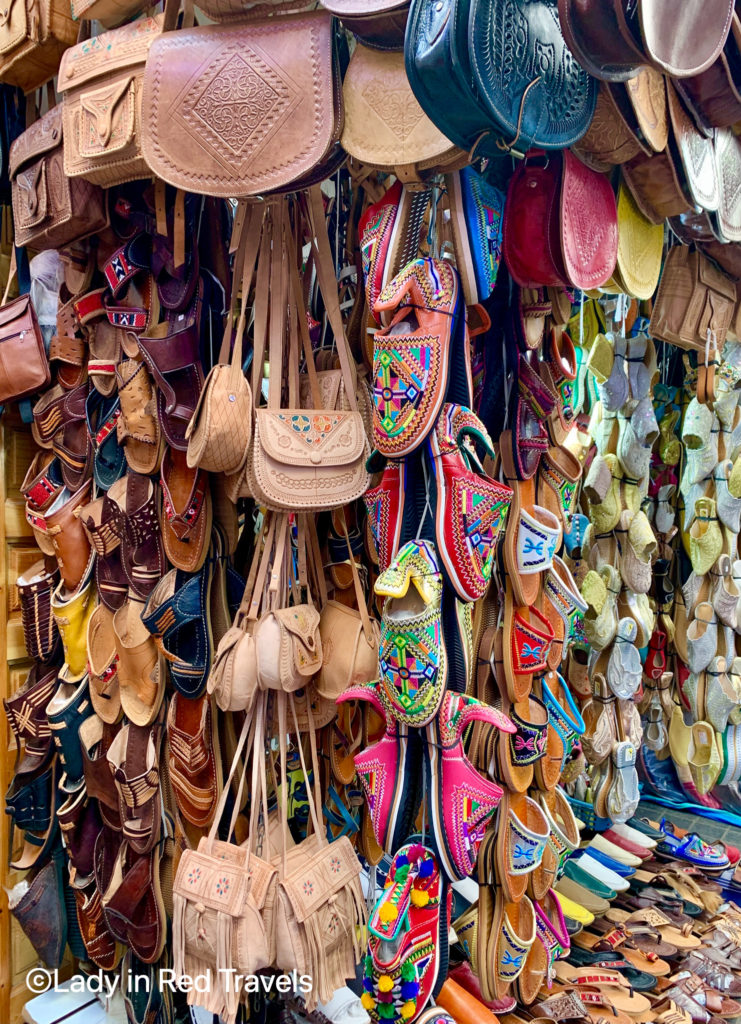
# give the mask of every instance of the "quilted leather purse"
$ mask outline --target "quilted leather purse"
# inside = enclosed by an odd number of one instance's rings
[[[181,856],[173,886],[173,964],[176,977],[193,977],[210,972],[211,983],[207,993],[189,992],[189,1000],[220,1016],[227,1024],[233,1024],[239,1007],[240,991],[233,974],[250,975],[272,965],[275,956],[273,915],[278,871],[273,864],[261,858],[253,849],[257,835],[257,813],[261,803],[264,823],[268,820],[264,760],[264,711],[261,701],[255,714],[246,716],[228,778],[222,792],[208,836],[200,839],[197,850],[185,850]],[[226,843],[217,839],[218,828],[248,736],[253,744],[250,825],[248,842],[241,847],[229,842],[241,807],[246,771],[242,772]]]
[[[57,104],[14,141],[10,149],[9,163],[16,245],[38,248],[58,248],[101,231],[108,225],[107,207],[101,189],[81,179],[68,179],[64,172],[62,106]]]
[[[704,353],[709,341],[714,341],[718,350],[722,350],[734,313],[736,302],[736,288],[733,282],[698,251],[678,244],[669,250],[656,296],[649,326],[649,335],[656,340],[665,340],[685,349],[693,349]]]
[[[314,834],[292,848],[288,848],[286,756],[286,707],[289,703],[294,716],[294,729],[299,733],[293,694],[277,693],[280,747],[281,785],[281,853],[273,859],[279,871],[274,914],[276,946],[275,967],[288,973],[294,970],[313,979],[312,989],[305,997],[307,1010],[311,1012],[320,1000],[327,1002],[334,991],[355,975],[355,965],[361,954],[359,935],[365,920],[365,905],[359,879],[360,863],[347,836],[341,836],[329,845],[317,812],[317,803],[320,807],[319,768],[314,721],[309,708],[309,730],[315,793],[307,783],[307,797]],[[309,779],[301,742],[297,743],[304,776]]]
[[[339,358],[348,410],[322,408],[318,386],[312,386],[314,409],[301,409],[296,368],[300,334],[309,375],[316,374],[305,315],[301,314],[303,299],[297,271],[295,244],[289,228],[285,201],[272,205],[268,229],[273,233],[271,285],[269,366],[283,367],[286,311],[291,309],[288,384],[288,408],[282,407],[281,378],[276,372],[270,375],[267,407],[256,408],[252,448],[246,465],[247,475],[254,497],[269,508],[278,510],[307,511],[339,507],[363,495],[370,479],[365,465],[369,450],[364,421],[357,404],[357,377],[341,317],[320,188],[314,186],[309,192],[308,207],[317,276]],[[261,392],[264,339],[256,326],[253,365],[253,398],[256,402]]]
[[[341,92],[334,83],[338,68],[334,53],[334,30],[331,16],[323,10],[238,24],[211,25],[173,31],[178,4],[168,0],[165,29],[149,51],[143,89],[143,152],[150,171],[170,184],[188,191],[225,198],[260,194],[287,187],[312,173],[333,151],[342,128]]]
[[[735,0],[709,0],[703,3],[678,5],[671,0],[558,0],[560,22],[569,47],[580,63],[590,74],[607,81],[619,81],[631,78],[643,63],[677,78],[697,75],[712,65],[722,50],[729,32]]]
[[[425,0],[412,0],[405,44],[405,58],[409,81],[420,106],[437,127],[460,148],[486,156],[512,150],[522,155],[529,147],[560,149],[572,145],[587,131],[596,103],[596,83],[584,71],[566,45],[559,24],[556,0],[439,0],[434,5]]]
[[[50,384],[51,376],[43,339],[30,296],[25,294],[8,303],[7,298],[15,272],[15,249],[11,261],[11,270],[0,310],[0,403],[21,399],[42,391]]]
[[[341,145],[355,159],[380,169],[393,170],[398,167],[402,168],[400,175],[404,181],[420,177],[422,173],[461,166],[467,161],[467,156],[450,142],[424,113],[411,90],[407,77],[402,53],[377,50],[358,44],[353,53],[343,83],[345,117]]]
[[[147,53],[154,40],[160,36],[163,20],[161,15],[136,21],[79,43],[65,53],[59,69],[58,90],[63,96],[64,150],[64,170],[69,177],[83,177],[94,184],[109,187],[150,175],[141,149],[142,81]]]
[[[516,170],[510,182],[505,208],[503,235],[503,256],[513,278],[521,287],[574,286],[587,290],[601,286],[611,277],[616,265],[618,239],[615,197],[608,179],[584,165],[567,149],[561,154],[545,154],[534,149]]]
[[[249,383],[243,373],[242,363],[247,301],[260,240],[263,211],[260,207],[250,207],[246,212],[247,223],[242,227],[244,242],[239,248],[234,277],[235,282],[241,278],[241,308],[230,359],[229,351],[232,340],[231,315],[228,319],[218,363],[209,372],[192,418],[186,430],[188,442],[187,461],[190,467],[199,467],[210,472],[236,473],[241,470],[248,455],[252,434],[252,394]]]
[[[19,87],[26,93],[33,91],[52,79],[57,72],[60,59],[66,49],[75,43],[78,33],[78,27],[71,14],[68,0],[7,0],[0,12],[0,82]]]

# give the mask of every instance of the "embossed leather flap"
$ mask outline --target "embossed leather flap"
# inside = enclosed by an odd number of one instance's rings
[[[62,143],[62,105],[58,104],[21,134],[12,144],[9,154],[9,173],[12,180],[19,168],[35,158],[54,149]]]
[[[601,286],[610,278],[616,266],[618,239],[617,230],[617,212],[614,194],[608,177],[587,167],[568,150],[564,150],[561,191],[561,250],[568,283],[585,290]]]
[[[639,299],[648,299],[653,295],[660,275],[664,233],[663,225],[654,225],[641,213],[629,189],[621,182],[618,189],[617,209],[618,213],[618,247],[617,266],[622,284],[627,293]]]
[[[7,53],[19,45],[27,36],[27,21],[26,0],[7,0],[0,12],[0,54]]]
[[[353,157],[377,167],[392,167],[408,164],[425,164],[437,160],[447,162],[456,149],[428,118],[414,96],[407,78],[403,53],[375,50],[359,44],[354,50],[343,84],[345,120],[341,142],[344,149]]]
[[[682,104],[671,83],[667,83],[667,93],[672,129],[670,141],[670,150],[677,172],[682,177],[689,197],[695,206],[711,211],[717,210],[720,200],[719,183],[713,141],[698,131]]]
[[[340,401],[340,391],[342,383],[342,370],[333,370],[317,371],[317,377],[322,403],[322,410],[333,410],[342,407]],[[314,405],[310,379],[308,374],[301,374],[299,380],[299,391],[301,407],[305,409],[312,409]]]
[[[17,220],[16,228],[28,229],[42,222],[47,217],[47,195],[45,165],[43,160],[39,160],[19,173],[15,179],[16,193],[18,200],[14,206],[14,216]]]
[[[298,922],[302,923],[342,890],[354,878],[360,874],[360,864],[347,837],[343,835],[329,846],[321,843],[316,836],[312,836],[287,852],[287,871],[280,883],[288,897]],[[346,898],[353,899],[349,894]]]
[[[169,183],[190,191],[223,197],[244,196],[281,188],[314,169],[333,143],[336,113],[333,86],[333,28],[330,14],[319,11],[234,25],[209,26],[164,33],[151,47],[144,77],[142,151],[151,171]]]
[[[151,18],[141,19],[116,29],[104,32],[90,40],[79,43],[65,52],[60,63],[57,90],[61,94],[121,70],[130,69],[133,75],[139,65],[143,64],[153,40],[160,35],[164,18],[161,14]]]
[[[720,201],[715,221],[718,237],[727,242],[737,242],[741,241],[741,167],[741,141],[731,129],[719,129],[715,136],[715,154],[719,181]]]
[[[207,853],[208,839],[201,838],[198,850],[185,850],[181,857],[174,889],[190,901],[202,903],[206,907],[234,917],[242,917],[245,900],[250,897],[258,910],[263,908],[272,878],[276,875],[276,867],[251,853],[249,872],[245,867],[246,850],[233,844],[215,841],[212,854]]]
[[[256,416],[261,445],[267,455],[276,461],[294,467],[338,466],[355,462],[362,457],[366,441],[362,419],[359,413],[347,411],[319,411],[257,409]]]
[[[312,605],[303,604],[282,609],[276,609],[274,613],[282,628],[290,634],[295,669],[302,676],[309,678],[317,673],[322,663],[322,650],[319,630],[320,614]]]
[[[135,88],[135,74],[130,74],[92,90],[86,90],[81,93],[77,143],[80,155],[87,158],[113,153],[126,147],[134,136],[136,99]]]

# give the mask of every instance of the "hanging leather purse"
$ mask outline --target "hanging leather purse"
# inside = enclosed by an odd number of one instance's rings
[[[342,323],[320,188],[314,186],[309,192],[308,206],[317,275],[340,362],[348,410],[322,410],[320,393],[312,387],[315,405],[313,410],[300,409],[298,378],[299,333],[310,376],[313,358],[296,266],[296,252],[283,200],[271,206],[273,236],[271,284],[268,406],[256,409],[252,448],[245,469],[254,496],[270,509],[298,511],[314,511],[337,507],[359,498],[368,487],[369,475],[365,464],[370,451],[356,396],[356,372]],[[253,399],[257,402],[261,391],[264,344],[256,323],[253,365]],[[282,375],[275,369],[283,367],[286,318],[289,323],[288,408],[282,407]]]
[[[69,177],[83,177],[106,188],[150,175],[141,150],[142,83],[147,53],[154,40],[161,35],[163,15],[136,21],[79,43],[66,52],[59,67],[58,90],[63,96],[64,144],[64,170]]]
[[[274,864],[262,859],[253,849],[257,842],[258,808],[262,808],[263,822],[268,820],[264,758],[264,707],[261,699],[254,714],[246,716],[228,778],[222,791],[208,836],[200,839],[197,850],[186,849],[181,856],[173,886],[173,967],[177,978],[202,976],[209,972],[211,982],[207,992],[197,992],[191,985],[188,1000],[221,1017],[225,1024],[233,1024],[245,988],[237,983],[236,975],[249,976],[273,964],[275,957],[274,904],[278,872]],[[226,842],[217,839],[218,828],[248,735],[253,744],[250,822],[248,840],[243,847],[230,842],[242,803],[246,770],[242,771]]]
[[[232,323],[229,315],[217,366],[210,370],[185,436],[188,440],[187,462],[190,467],[197,467],[212,472],[235,473],[240,471],[248,455],[252,434],[252,392],[242,369],[243,341],[246,324],[246,305],[258,252],[264,210],[259,206],[251,206],[246,213],[247,222],[244,226],[243,243],[240,247],[234,276],[235,284],[241,278],[241,309],[230,359],[229,350],[232,339]]]
[[[365,907],[360,881],[360,863],[349,839],[344,834],[329,845],[317,809],[321,804],[315,725],[310,709],[308,713],[314,788],[307,781],[306,792],[314,833],[294,847],[288,847],[287,801],[288,789],[286,773],[286,706],[290,705],[294,719],[295,732],[300,733],[292,694],[278,693],[275,698],[278,704],[280,750],[281,840],[282,853],[272,859],[280,873],[275,904],[276,967],[288,973],[294,970],[313,979],[312,989],[305,996],[306,1008],[310,1012],[316,1007],[318,1000],[327,1001],[334,991],[355,975],[355,965],[361,954],[359,935],[365,922]],[[305,761],[302,744],[297,742],[304,778],[310,778]]]
[[[732,129],[726,128],[716,130],[714,141],[714,154],[718,177],[719,201],[717,212],[712,213],[711,218],[717,239],[726,243],[741,241],[741,196],[739,192],[738,183],[741,176],[741,141]]]
[[[149,4],[144,0],[71,0],[71,4],[73,16],[77,22],[84,20],[97,21],[106,29],[110,29],[120,25],[146,9]]]
[[[621,180],[618,190],[617,201],[618,223],[618,246],[617,263],[613,277],[614,289],[607,283],[605,290],[622,292],[639,299],[650,299],[654,294],[661,270],[664,236],[664,225],[655,225],[644,216],[636,204],[630,191]]]
[[[0,14],[0,82],[19,87],[26,93],[32,92],[54,77],[64,51],[75,43],[78,33],[78,26],[71,14],[69,0],[7,0]]]
[[[736,288],[733,282],[698,251],[683,245],[676,245],[671,248],[666,258],[649,325],[649,334],[655,340],[664,340],[683,348],[705,352],[707,342],[713,338],[719,352],[723,348],[728,330],[733,318],[736,302]]]
[[[167,0],[164,34],[154,42],[147,59],[143,93],[143,151],[150,172],[185,191],[226,198],[259,194],[283,188],[310,174],[334,150],[342,125],[341,90],[337,87],[339,70],[334,49],[334,28],[331,16],[323,10],[232,25],[212,25],[174,31],[178,0]]]
[[[352,32],[361,43],[382,51],[403,51],[406,25],[409,11],[409,0],[340,0],[330,0],[322,6],[342,20],[344,26]]]
[[[613,274],[617,256],[617,214],[614,193],[607,177],[585,166],[568,150],[558,153],[544,153],[533,149],[517,168],[510,182],[505,208],[503,234],[503,256],[513,278],[521,287],[534,288],[546,286],[577,287],[587,290],[602,286]]]
[[[108,226],[107,205],[101,189],[82,179],[70,179],[65,175],[63,157],[63,129],[62,104],[52,108],[15,140],[10,149],[9,160],[16,245],[38,248],[59,248],[104,230]]]
[[[741,119],[741,18],[734,12],[730,32],[723,50],[713,64],[699,75],[675,81],[675,86],[685,102],[699,128],[710,136],[714,127],[730,127]]]
[[[16,270],[14,248],[11,259],[11,269],[0,309],[0,403],[18,400],[44,390],[50,384],[51,374],[43,339],[30,296],[25,293],[8,304],[7,299]]]

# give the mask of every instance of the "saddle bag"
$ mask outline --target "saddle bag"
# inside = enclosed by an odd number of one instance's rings
[[[56,75],[64,51],[76,42],[78,34],[78,25],[73,19],[68,0],[6,0],[0,15],[0,82],[15,86],[28,93],[42,86]]]

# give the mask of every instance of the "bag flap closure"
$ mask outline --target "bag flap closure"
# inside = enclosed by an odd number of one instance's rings
[[[288,870],[281,883],[298,921],[302,923],[360,874],[360,864],[346,835],[336,840],[329,846],[325,845],[319,846],[316,837],[312,836],[288,852]]]
[[[312,467],[343,465],[354,462],[363,456],[366,440],[361,414],[352,411],[282,410],[257,409],[256,420],[260,442],[267,455],[276,461],[296,466]]]
[[[329,150],[335,134],[336,95],[333,80],[333,32],[331,16],[323,10],[233,25],[210,25],[163,34],[152,46],[144,78],[142,144],[145,159],[152,171],[172,184],[190,191],[225,197],[256,194],[286,185],[313,170]]]
[[[15,195],[14,213],[18,220],[18,226],[26,229],[35,226],[43,221],[47,215],[47,195],[45,161],[41,159],[18,173],[13,183],[13,187]]]
[[[725,275],[709,260],[697,253],[698,263],[698,280],[710,289],[722,295],[729,301],[735,304],[736,298],[736,289],[734,283]]]
[[[19,136],[12,144],[9,155],[9,173],[12,180],[20,167],[32,159],[50,151],[62,144],[62,105],[58,104]]]
[[[26,0],[6,0],[0,13],[0,54],[6,54],[25,40],[27,33],[28,17],[26,7]]]
[[[127,146],[133,137],[135,125],[136,97],[135,92],[135,78],[133,74],[96,89],[81,93],[78,127],[78,143],[80,154],[88,158],[115,152]]]
[[[229,857],[222,858],[216,854],[211,856],[201,850],[200,845],[197,851],[187,850],[181,856],[173,891],[193,903],[200,903],[206,908],[218,911],[232,917],[240,917],[248,891],[248,877],[244,867],[244,851],[232,846],[240,858],[239,864]],[[215,843],[214,847],[229,847],[231,844]]]
[[[4,334],[2,327],[20,320],[27,319],[29,328],[33,327],[32,309],[30,295],[22,295],[17,298],[6,305],[0,308],[0,339]],[[18,330],[23,329],[23,324],[16,325]]]
[[[62,93],[122,69],[130,69],[133,75],[139,65],[144,65],[151,43],[160,35],[165,15],[160,14],[153,17],[138,20],[127,25],[103,33],[66,50],[62,57],[58,77],[57,91]]]
[[[320,614],[312,605],[303,604],[275,610],[274,614],[282,626],[290,635],[293,641],[293,657],[296,670],[302,675],[309,677],[317,672],[323,660],[320,634],[319,630]]]

